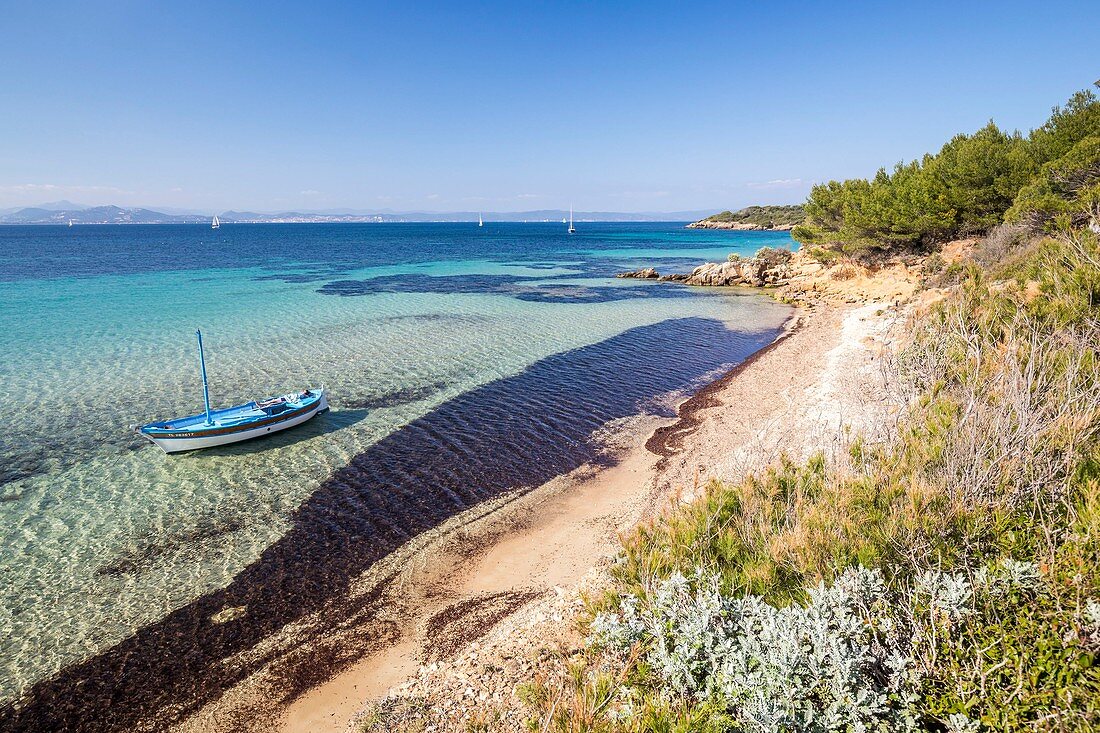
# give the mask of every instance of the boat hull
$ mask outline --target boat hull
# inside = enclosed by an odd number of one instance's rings
[[[302,424],[318,414],[328,409],[327,397],[323,394],[321,399],[308,409],[288,416],[283,419],[253,426],[246,426],[240,429],[221,431],[213,431],[209,434],[203,434],[199,431],[183,435],[159,435],[142,432],[143,437],[155,444],[167,453],[177,453],[230,444],[262,437]]]

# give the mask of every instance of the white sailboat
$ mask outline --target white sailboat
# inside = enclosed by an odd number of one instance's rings
[[[68,227],[72,227],[73,225],[73,221],[74,220],[70,219],[68,221]]]
[[[567,233],[572,234],[576,232],[575,228],[573,224],[573,208],[571,204],[570,209],[568,231]]]
[[[481,227],[483,226],[483,220],[482,215],[479,211],[479,219],[478,226]]]
[[[216,229],[220,228],[220,222],[217,216],[218,215],[214,215],[212,221],[211,227],[212,229]]]

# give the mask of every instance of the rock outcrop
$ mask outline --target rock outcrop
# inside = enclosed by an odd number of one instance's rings
[[[656,279],[660,281],[673,282],[699,286],[736,286],[740,285],[756,287],[778,286],[784,284],[791,275],[791,268],[788,261],[777,261],[755,257],[718,263],[704,263],[687,274],[671,274],[662,276],[653,268],[617,274],[618,278]]]
[[[729,286],[742,285],[761,287],[782,284],[788,276],[788,267],[783,263],[769,268],[766,263],[753,259],[746,259],[721,263],[704,263],[678,281],[691,285],[714,286]]]
[[[905,302],[912,298],[927,275],[927,257],[901,255],[871,264],[848,259],[827,265],[802,252],[790,254],[785,251],[764,250],[755,257],[700,265],[689,273],[660,275],[652,268],[622,274],[618,277],[633,277],[698,286],[744,286],[774,288],[774,296],[784,301],[812,309],[823,303],[863,304],[875,302]],[[962,240],[944,245],[941,257],[948,262],[958,261],[973,246],[974,240]]]
[[[617,274],[616,277],[621,278],[654,279],[659,279],[659,273],[654,268],[650,267],[635,271],[626,272]]]

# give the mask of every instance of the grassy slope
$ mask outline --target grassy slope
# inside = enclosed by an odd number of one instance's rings
[[[663,516],[626,539],[612,594],[592,605],[602,628],[625,629],[623,598],[650,620],[650,631],[633,630],[617,649],[606,632],[560,679],[527,688],[537,729],[571,731],[819,730],[826,714],[858,716],[874,730],[1091,730],[1100,725],[1100,377],[1100,247],[1095,234],[1081,231],[1004,250],[992,237],[970,262],[940,276],[955,283],[947,300],[910,325],[912,344],[900,355],[901,373],[913,390],[914,404],[894,439],[883,446],[857,443],[848,462],[831,466],[818,457],[803,465],[786,462],[739,485],[712,484],[702,500]],[[823,671],[776,674],[775,659],[756,658],[730,640],[705,641],[720,617],[693,619],[705,584],[715,582],[730,608],[750,594],[778,607],[807,605],[807,585],[834,580],[852,567],[872,568],[885,578],[884,596],[864,610],[867,628],[890,627],[901,634],[876,634],[875,645],[908,661],[901,687],[875,710],[849,699],[829,701],[836,682]],[[729,690],[730,660],[762,673],[748,692],[765,698],[763,708]],[[809,717],[799,724],[764,724],[746,711],[795,705]],[[855,666],[871,687],[882,687],[882,660],[869,652]],[[696,579],[690,593],[673,599],[662,580],[680,574]],[[688,647],[673,643],[687,623]],[[691,669],[687,681],[669,669]]]

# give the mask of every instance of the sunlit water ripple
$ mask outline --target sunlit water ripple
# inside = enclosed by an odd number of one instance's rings
[[[683,270],[703,259],[789,242],[785,234],[685,231],[680,225],[594,224],[567,238],[556,225],[451,225],[225,226],[216,233],[201,227],[0,227],[0,377],[8,395],[0,445],[0,703],[68,666],[107,653],[122,640],[208,594],[257,593],[256,583],[239,590],[242,571],[275,561],[285,547],[314,564],[294,571],[336,594],[347,576],[411,536],[464,508],[513,488],[527,488],[594,457],[591,435],[606,423],[644,410],[663,394],[689,389],[770,341],[790,311],[763,297],[611,279],[612,272],[645,263]],[[301,427],[258,442],[171,457],[135,438],[129,426],[152,419],[196,412],[201,404],[192,331],[204,328],[213,401],[221,406],[322,382],[330,391],[333,410]],[[373,546],[339,569],[310,555],[301,534],[324,534],[309,516],[319,506],[343,516],[323,525]],[[291,621],[306,600],[285,587],[265,623],[271,626]],[[334,481],[354,488],[355,500],[325,506]]]

